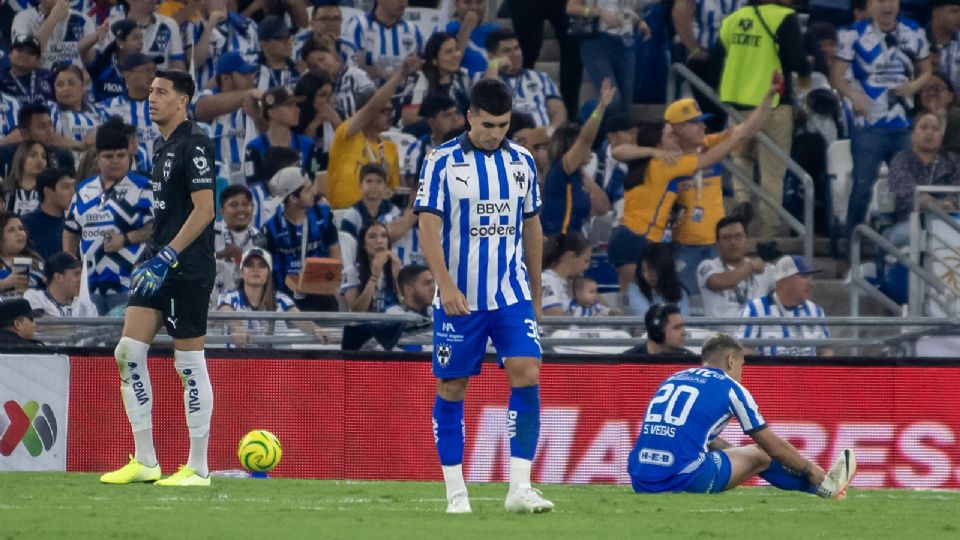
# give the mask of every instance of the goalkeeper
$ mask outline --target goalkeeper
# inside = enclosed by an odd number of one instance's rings
[[[208,304],[215,278],[214,237],[214,145],[201,129],[185,117],[196,88],[191,76],[182,70],[158,71],[150,87],[149,111],[162,136],[154,153],[152,177],[155,223],[151,237],[138,265],[132,273],[132,285],[121,339],[115,350],[115,357],[119,368],[123,403],[133,431],[136,454],[126,466],[102,476],[100,481],[110,484],[157,481],[162,486],[209,486],[207,451],[213,394],[204,356]],[[190,450],[187,464],[170,477],[160,480],[161,472],[154,449],[151,416],[153,398],[146,359],[149,346],[162,325],[174,339],[174,365],[182,382],[185,414],[190,436]]]

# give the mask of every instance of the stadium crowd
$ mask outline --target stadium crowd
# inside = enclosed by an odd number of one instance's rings
[[[823,309],[809,301],[811,268],[800,258],[782,254],[772,239],[784,233],[775,214],[753,201],[725,180],[720,160],[728,156],[758,172],[758,183],[792,210],[802,196],[784,165],[747,145],[761,129],[796,158],[823,188],[826,147],[835,140],[851,138],[854,173],[845,233],[866,219],[881,162],[888,162],[898,221],[889,232],[900,239],[916,184],[960,185],[960,109],[953,89],[960,85],[960,0],[931,0],[928,6],[891,0],[803,1],[803,20],[787,0],[678,0],[663,3],[628,0],[531,0],[430,2],[303,0],[15,0],[0,9],[0,33],[10,45],[0,63],[0,205],[0,295],[26,298],[34,309],[56,316],[117,314],[124,308],[132,270],[151,231],[153,203],[149,178],[159,132],[150,119],[148,95],[157,68],[189,69],[198,85],[190,113],[212,136],[218,169],[217,278],[210,309],[224,311],[336,311],[429,313],[433,282],[424,261],[413,204],[424,160],[435,147],[464,133],[470,86],[481,78],[499,78],[515,92],[509,137],[527,149],[537,165],[543,200],[545,314],[599,317],[621,313],[666,321],[670,315],[822,317]],[[631,106],[667,77],[654,69],[657,56],[685,62],[747,118],[739,125],[727,124],[721,111],[699,95],[666,103],[662,118],[639,120]],[[296,278],[308,257],[340,261],[343,281],[335,295],[301,291]],[[535,67],[543,41],[543,21],[553,25],[561,57],[558,81]],[[738,46],[757,40],[768,35],[773,56],[737,58]],[[801,327],[799,336],[784,326],[784,337],[827,337],[824,327]],[[744,326],[741,337],[777,336],[782,329]],[[262,329],[253,322],[231,328],[239,343]],[[596,96],[580,104],[580,83],[585,72]],[[513,20],[507,27],[488,19],[496,7]],[[761,257],[748,257],[751,231]],[[498,237],[494,226],[478,228],[476,234]],[[603,286],[619,292],[605,300]]]

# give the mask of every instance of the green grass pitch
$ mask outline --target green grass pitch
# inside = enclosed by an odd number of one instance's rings
[[[622,486],[543,485],[544,494],[558,505],[553,513],[538,515],[512,515],[503,511],[504,484],[470,485],[473,515],[445,516],[444,487],[439,483],[329,481],[215,478],[210,488],[165,488],[149,485],[107,486],[99,484],[95,474],[51,473],[1,473],[0,478],[0,539],[42,539],[125,538],[148,539],[234,538],[279,540],[289,538],[412,538],[446,540],[521,538],[534,540],[562,538],[772,538],[778,540],[791,538],[960,539],[960,492],[926,492],[899,490],[851,490],[845,501],[833,501],[767,488],[742,488],[720,495],[673,495],[639,496]]]

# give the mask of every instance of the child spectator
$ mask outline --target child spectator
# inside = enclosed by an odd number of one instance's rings
[[[597,282],[591,278],[583,276],[578,276],[573,279],[572,285],[573,299],[570,303],[569,308],[569,314],[576,317],[602,317],[617,314],[615,311],[603,304],[599,295]]]
[[[242,254],[261,243],[263,239],[261,232],[253,224],[253,199],[250,190],[242,185],[231,185],[224,189],[220,196],[220,212],[223,219],[214,224],[217,274],[211,301],[216,301],[223,292],[234,289],[237,285]]]
[[[377,163],[368,163],[361,168],[359,174],[359,182],[362,199],[345,211],[340,223],[340,230],[357,237],[360,230],[364,228],[374,221],[386,225],[389,232],[391,222],[402,215],[399,209],[387,199],[390,195],[390,190],[387,185],[387,171],[383,166]],[[395,234],[390,234],[391,241],[396,239]]]

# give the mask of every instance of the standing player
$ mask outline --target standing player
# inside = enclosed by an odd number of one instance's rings
[[[504,505],[509,512],[546,512],[555,506],[530,485],[531,466],[539,436],[540,418],[539,377],[541,354],[537,323],[541,302],[542,230],[538,215],[541,205],[534,160],[524,148],[506,139],[513,104],[509,88],[497,79],[485,79],[472,87],[468,117],[470,131],[437,147],[424,162],[414,209],[418,213],[423,255],[435,277],[439,295],[435,302],[433,371],[438,380],[433,416],[434,433],[447,490],[448,513],[465,513],[471,510],[461,467],[465,435],[463,404],[469,377],[480,373],[488,338],[492,339],[511,386],[507,425],[510,441],[510,489]]]
[[[705,342],[702,351],[704,367],[681,370],[667,378],[660,386],[647,408],[641,433],[629,457],[628,470],[634,490],[639,493],[663,492],[717,493],[736,487],[756,475],[780,489],[806,492],[826,498],[843,498],[856,470],[856,461],[852,450],[843,450],[839,459],[827,474],[820,466],[802,457],[795,448],[768,428],[751,393],[740,384],[744,362],[743,347],[737,340],[725,334],[716,334]],[[733,447],[718,436],[732,417],[737,417],[742,429],[758,444],[742,447]]]
[[[195,85],[190,75],[180,70],[158,71],[150,87],[150,115],[162,134],[153,158],[154,227],[140,263],[132,273],[132,286],[121,339],[114,353],[120,372],[123,403],[133,430],[136,454],[126,466],[102,476],[100,482],[116,484],[159,480],[161,473],[154,450],[151,419],[152,393],[146,359],[149,346],[162,324],[174,339],[174,365],[181,378],[186,419],[190,435],[190,451],[187,465],[171,476],[155,483],[166,486],[209,486],[207,451],[213,394],[204,356],[208,303],[215,278],[214,235],[214,146],[197,124],[186,120],[187,108],[195,92]]]

